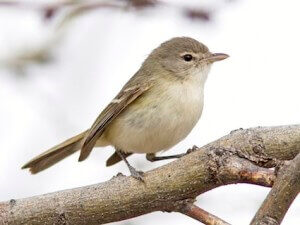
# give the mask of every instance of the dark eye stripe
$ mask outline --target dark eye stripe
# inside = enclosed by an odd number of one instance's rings
[[[188,62],[192,60],[193,58],[194,57],[190,54],[185,54],[184,56],[183,54],[183,59]]]

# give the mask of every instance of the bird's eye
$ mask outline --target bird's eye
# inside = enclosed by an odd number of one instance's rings
[[[190,54],[185,54],[184,56],[183,54],[183,59],[188,62],[192,60],[193,58],[194,57]]]

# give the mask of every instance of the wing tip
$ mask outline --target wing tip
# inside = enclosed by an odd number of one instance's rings
[[[81,153],[78,159],[78,162],[80,162],[86,159],[88,157],[86,156],[85,155]]]
[[[114,162],[112,162],[108,159],[106,162],[106,167],[110,167],[110,166],[114,165]]]
[[[84,142],[81,148],[80,155],[78,159],[79,163],[80,162],[84,160],[88,157],[92,150],[94,146],[93,140],[88,137],[87,137]]]
[[[78,159],[78,162],[80,162],[86,159],[89,155],[92,149],[86,148],[88,147],[83,146],[81,150],[80,155]]]

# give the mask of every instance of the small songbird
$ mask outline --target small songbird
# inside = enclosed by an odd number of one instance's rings
[[[22,168],[29,168],[31,173],[35,174],[49,167],[77,151],[81,150],[79,161],[85,160],[95,146],[102,147],[111,145],[115,148],[115,152],[107,161],[106,165],[110,166],[122,160],[126,163],[133,177],[142,180],[142,173],[134,169],[128,162],[126,158],[134,153],[145,153],[148,160],[153,161],[180,157],[184,154],[157,157],[156,153],[170,148],[185,138],[191,131],[199,119],[203,110],[204,85],[212,63],[225,59],[229,56],[222,53],[211,53],[205,45],[190,37],[177,37],[163,43],[157,48],[153,50],[136,73],[125,85],[119,93],[101,113],[93,124],[91,128],[57,145],[26,163]]]

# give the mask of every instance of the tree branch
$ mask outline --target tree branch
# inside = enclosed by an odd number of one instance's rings
[[[209,225],[230,225],[230,224],[215,216],[200,208],[193,204],[189,203],[187,204],[181,208],[180,212],[203,223]]]
[[[190,19],[196,20],[200,20],[206,22],[210,20],[211,18],[212,11],[207,9],[199,4],[199,7],[193,8],[182,6],[168,2],[161,1],[157,0],[133,0],[115,1],[111,1],[95,0],[84,2],[86,1],[81,1],[67,0],[58,2],[50,3],[30,2],[26,2],[18,0],[10,0],[6,1],[0,1],[0,7],[14,7],[23,9],[36,10],[43,12],[45,19],[50,19],[54,17],[58,12],[64,9],[69,9],[74,10],[70,13],[72,17],[92,10],[101,9],[110,9],[131,10],[142,9],[151,7],[162,6],[166,6],[170,8],[176,9],[182,12],[184,16]]]
[[[249,183],[267,186],[271,186],[275,177],[272,171],[261,167],[270,167],[278,164],[279,160],[291,160],[300,152],[300,125],[276,127],[256,128],[244,130],[238,130],[216,141],[194,151],[180,159],[145,173],[145,183],[140,182],[131,177],[119,175],[104,183],[27,198],[0,203],[0,224],[87,224],[101,224],[123,220],[135,217],[155,211],[178,211],[178,208],[186,206],[187,201],[192,201],[199,195],[214,188],[224,185],[238,183]]]
[[[296,197],[300,191],[300,153],[296,157],[281,169],[278,177],[272,189],[263,203],[259,210],[256,214],[251,223],[251,225],[276,225],[280,224],[293,201]]]

